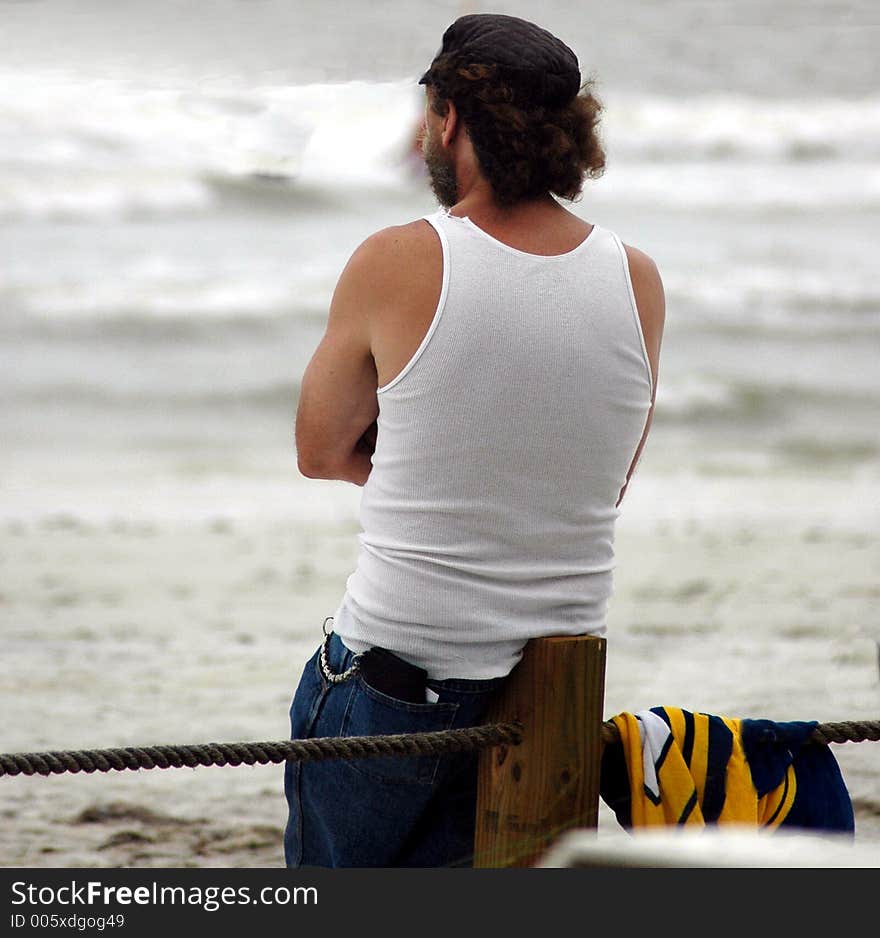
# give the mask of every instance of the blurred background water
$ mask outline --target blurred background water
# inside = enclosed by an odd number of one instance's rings
[[[272,0],[214,0],[205,4],[65,2],[0,3],[0,312],[4,514],[17,517],[44,510],[59,497],[72,512],[105,511],[117,492],[129,512],[163,482],[170,513],[215,509],[217,492],[201,500],[188,484],[208,472],[238,478],[243,465],[290,472],[291,417],[300,374],[320,335],[335,280],[354,247],[372,230],[429,212],[434,204],[407,151],[422,102],[414,81],[434,54],[444,27],[462,11],[498,10],[531,17],[530,4],[276,2]],[[689,474],[838,472],[875,478],[878,452],[880,301],[875,252],[880,202],[880,99],[876,50],[879,17],[872,3],[666,3],[543,4],[539,19],[572,45],[606,105],[607,174],[588,188],[576,210],[654,255],[664,277],[670,311],[650,470]]]
[[[410,146],[423,103],[416,81],[436,51],[445,26],[464,12],[504,12],[540,21],[572,46],[603,103],[608,167],[573,209],[653,255],[665,280],[668,314],[654,429],[621,518],[621,534],[691,523],[706,535],[667,557],[630,551],[621,572],[615,624],[621,658],[642,665],[610,674],[609,704],[626,704],[637,688],[678,689],[706,680],[723,688],[704,705],[750,704],[801,719],[793,689],[753,664],[767,653],[770,602],[801,604],[774,636],[778,666],[797,642],[814,654],[802,679],[806,701],[834,667],[859,666],[857,687],[819,698],[829,719],[876,711],[877,525],[880,520],[880,294],[876,258],[880,213],[880,13],[873,0],[716,3],[712,0],[596,3],[316,2],[312,0],[153,0],[0,0],[0,505],[5,708],[10,726],[3,749],[69,746],[74,719],[54,736],[36,695],[46,663],[76,663],[79,688],[65,690],[65,706],[90,727],[77,744],[131,744],[134,726],[172,742],[167,713],[222,697],[258,657],[310,654],[320,616],[333,610],[353,558],[359,489],[299,479],[293,448],[293,417],[301,374],[320,337],[335,281],[356,245],[377,228],[410,220],[436,207]],[[232,527],[274,554],[249,580],[249,605],[239,607],[225,594],[216,614],[194,615],[190,603],[205,564],[218,563],[216,591],[243,562],[180,534],[186,523]],[[114,538],[133,526],[151,535],[180,575],[155,604],[160,556],[133,554],[109,587],[105,575],[122,554]],[[160,691],[162,662],[192,628],[190,642],[213,647],[182,692]],[[131,652],[107,651],[112,636],[138,641],[152,629],[161,639],[135,653],[156,662],[146,684],[128,681]],[[792,543],[763,567],[747,527],[756,524]],[[331,546],[263,532],[271,525],[332,532]],[[216,725],[216,732],[262,737],[259,703],[249,718]],[[742,642],[742,659],[712,675],[693,663],[719,660],[724,643]],[[122,721],[139,706],[125,689],[156,702],[156,724]],[[703,653],[681,636],[722,627]],[[681,610],[705,592],[715,605],[690,618]],[[755,603],[719,613],[730,591]],[[253,591],[276,598],[270,616]],[[878,795],[875,773],[861,785]]]

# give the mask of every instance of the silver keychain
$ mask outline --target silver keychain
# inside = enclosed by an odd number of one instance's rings
[[[323,676],[329,682],[333,684],[338,684],[343,682],[350,678],[358,671],[359,665],[359,657],[356,655],[350,667],[343,672],[339,673],[335,673],[330,670],[327,658],[327,654],[329,641],[333,633],[327,630],[327,623],[333,621],[333,617],[326,617],[322,625],[322,630],[325,637],[321,647],[320,658],[320,665]]]

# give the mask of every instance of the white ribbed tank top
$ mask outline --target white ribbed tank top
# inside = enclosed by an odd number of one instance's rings
[[[651,399],[652,379],[623,245],[614,233],[597,225],[578,247],[563,255],[541,256],[521,252],[489,236],[470,221],[441,211],[425,217],[439,235],[443,256],[442,291],[432,323],[411,360],[393,380],[379,389],[378,435],[371,474],[362,492],[360,551],[332,627],[355,653],[377,644],[426,669],[430,677],[481,679],[506,675],[520,659],[525,642],[541,635],[604,634],[607,602],[613,588],[615,505],[645,427]]]

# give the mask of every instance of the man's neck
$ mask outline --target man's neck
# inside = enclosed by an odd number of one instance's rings
[[[509,206],[499,205],[495,200],[491,188],[487,186],[472,189],[450,209],[450,214],[461,217],[467,216],[476,223],[484,222],[489,225],[498,225],[515,224],[522,220],[530,221],[559,215],[566,211],[549,194],[533,199],[524,200]]]
[[[589,234],[592,226],[576,216],[561,205],[549,194],[535,199],[525,200],[512,206],[499,206],[492,197],[490,188],[473,189],[449,210],[456,217],[468,217],[472,223],[499,241],[529,253],[544,254],[560,254],[571,250]]]

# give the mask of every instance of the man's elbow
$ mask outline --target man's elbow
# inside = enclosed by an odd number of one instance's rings
[[[328,451],[326,444],[326,437],[319,433],[312,432],[302,423],[298,416],[295,429],[294,440],[298,471],[306,478],[319,479],[326,479],[334,467],[330,464],[334,462],[332,451]]]
[[[368,454],[355,452],[347,461],[320,459],[311,457],[307,454],[298,454],[297,462],[300,473],[307,478],[322,480],[334,480],[350,482],[360,486],[364,485],[369,477],[372,467],[371,460]]]
[[[297,464],[299,472],[306,478],[315,479],[329,479],[334,477],[335,468],[326,457],[320,454],[297,448]]]

